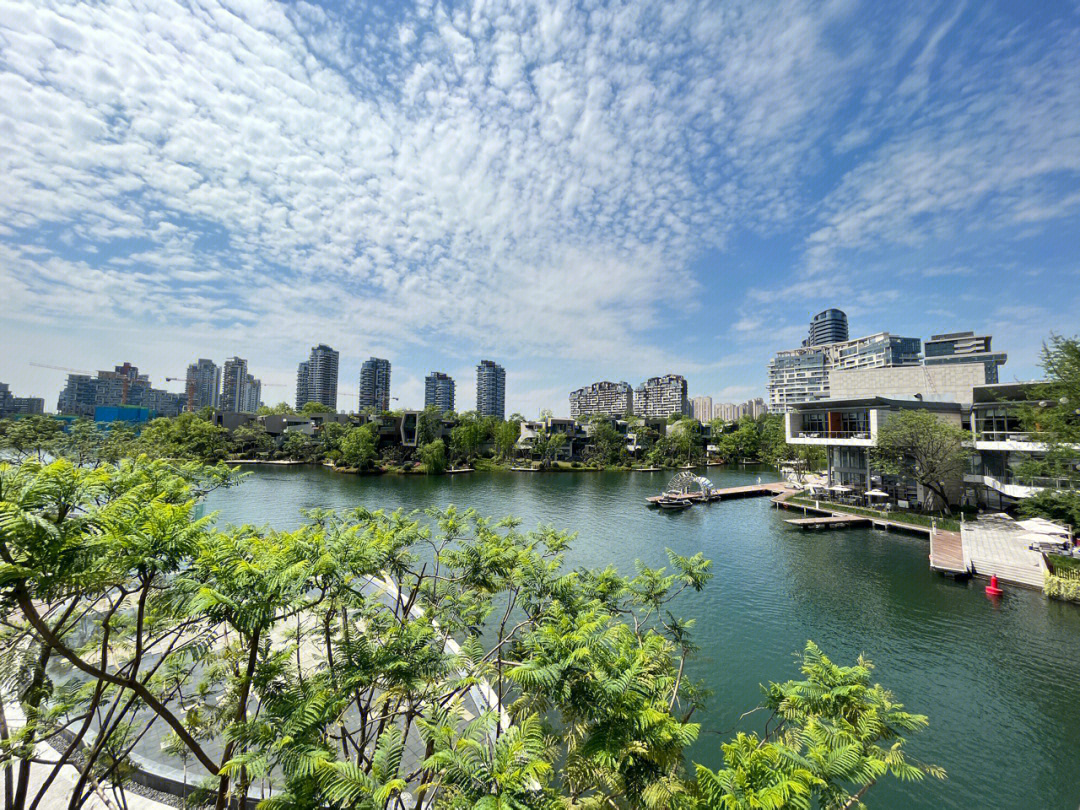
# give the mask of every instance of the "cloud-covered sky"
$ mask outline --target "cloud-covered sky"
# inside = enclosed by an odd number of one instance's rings
[[[567,391],[600,378],[630,381],[673,371],[688,376],[691,393],[732,400],[762,393],[769,354],[799,344],[811,314],[830,305],[847,310],[853,334],[988,330],[1010,357],[1003,378],[1035,377],[1040,343],[1050,332],[1080,332],[1080,6],[1075,2],[878,3],[849,0],[816,3],[554,2],[271,4],[258,0],[59,3],[52,0],[0,0],[0,380],[53,406],[64,375],[29,363],[97,370],[129,359],[160,383],[198,357],[242,356],[265,382],[264,400],[291,399],[296,365],[316,342],[342,351],[341,407],[352,408],[360,362],[369,355],[388,357],[401,406],[421,405],[423,375],[441,369],[457,377],[459,408],[473,405],[476,362],[489,356],[506,366],[508,410],[567,412]]]

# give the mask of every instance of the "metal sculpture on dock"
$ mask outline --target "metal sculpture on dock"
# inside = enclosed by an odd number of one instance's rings
[[[684,495],[699,493],[706,499],[716,489],[710,480],[702,476],[697,475],[691,472],[684,471],[675,475],[669,482],[664,491],[666,493]]]

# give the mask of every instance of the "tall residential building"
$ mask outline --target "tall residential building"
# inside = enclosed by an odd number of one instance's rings
[[[424,404],[425,408],[434,406],[441,412],[451,411],[455,410],[455,382],[450,376],[442,372],[431,372],[425,379],[425,395]]]
[[[505,418],[505,371],[503,367],[490,360],[482,360],[477,367],[476,409],[480,416],[494,416],[501,420]]]
[[[248,375],[246,358],[232,357],[225,361],[222,373],[222,391],[219,403],[221,410],[228,412],[243,412],[247,403],[245,398],[246,380]]]
[[[668,374],[663,376],[651,378],[642,383],[634,392],[633,410],[635,415],[647,418],[666,418],[674,414],[690,414],[690,409],[687,394],[687,380],[680,375]]]
[[[993,352],[991,346],[992,337],[988,335],[977,335],[971,331],[934,335],[924,343],[925,366],[951,365],[983,362],[985,370],[985,384],[994,384],[998,382],[998,367],[1007,362],[1007,354],[1003,352]]]
[[[921,358],[921,339],[901,337],[882,332],[853,340],[781,351],[769,362],[767,387],[770,412],[785,413],[793,404],[830,398],[829,372],[834,369],[842,370],[914,365],[918,365]]]
[[[16,415],[23,415],[44,414],[44,399],[34,397],[18,397],[12,396],[8,383],[0,383],[0,417]]]
[[[261,381],[249,373],[245,375],[243,397],[243,407],[239,410],[244,413],[256,413],[261,404]]]
[[[390,410],[390,393],[391,365],[388,360],[372,357],[363,362],[359,382],[358,410],[372,409],[378,412]]]
[[[807,347],[849,341],[849,334],[847,314],[838,309],[832,308],[821,312],[814,316],[810,324],[808,337],[803,341],[802,346]]]
[[[298,411],[308,402],[309,390],[309,365],[308,361],[303,361],[298,364],[295,398],[295,406]]]
[[[198,411],[205,407],[219,408],[221,390],[221,369],[210,359],[201,358],[195,363],[189,364],[186,377],[186,398],[189,394],[191,410]]]
[[[309,402],[315,402],[337,410],[337,394],[339,359],[339,352],[324,344],[320,344],[311,349],[308,361],[299,363],[296,388],[296,408],[299,409]]]
[[[139,369],[128,362],[109,371],[99,371],[95,377],[81,374],[71,374],[59,397],[57,409],[62,414],[93,418],[96,407],[130,406],[146,408],[154,412],[156,416],[177,416],[186,403],[186,395],[172,393],[152,387],[147,376],[139,373]]]
[[[727,422],[737,421],[737,406],[732,403],[716,403],[713,409],[713,419],[721,419]]]
[[[713,402],[711,396],[696,396],[691,401],[691,408],[693,417],[702,423],[712,420]]]
[[[600,381],[571,392],[569,398],[571,419],[575,419],[595,415],[620,417],[633,412],[633,390],[627,382]]]
[[[748,401],[750,415],[756,419],[767,413],[767,407],[763,398],[758,397]]]

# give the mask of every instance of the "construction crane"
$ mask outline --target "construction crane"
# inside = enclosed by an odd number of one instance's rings
[[[83,369],[78,369],[58,366],[34,362],[29,362],[29,365],[34,367],[43,368],[54,370],[58,370],[76,374],[91,375],[94,373]]]
[[[164,381],[186,381],[186,403],[185,410],[188,412],[194,412],[194,398],[195,382],[194,378],[185,376],[184,378],[176,377],[170,377],[166,376]]]

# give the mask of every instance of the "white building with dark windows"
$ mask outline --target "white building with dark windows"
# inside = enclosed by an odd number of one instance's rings
[[[633,390],[627,382],[600,381],[571,392],[569,396],[570,418],[575,419],[598,415],[614,417],[621,417],[633,412]]]
[[[296,408],[300,409],[309,402],[314,402],[337,410],[337,395],[339,360],[339,352],[324,344],[320,344],[311,349],[308,360],[300,363],[298,367],[296,390]]]
[[[678,374],[668,374],[663,376],[651,378],[640,384],[634,391],[633,411],[635,415],[645,418],[666,418],[674,414],[691,415],[690,405],[687,395],[687,380]]]
[[[391,364],[389,360],[381,358],[371,357],[362,364],[359,382],[358,411],[372,410],[378,413],[390,410],[390,398]]]
[[[481,417],[493,416],[501,420],[505,418],[505,368],[491,360],[482,360],[477,367],[476,409]]]
[[[211,359],[201,358],[196,362],[188,365],[186,377],[186,394],[190,399],[188,409],[192,411],[198,411],[206,407],[217,409],[220,403],[222,374],[221,369]]]
[[[769,362],[767,387],[769,412],[784,413],[797,404],[831,398],[829,377],[830,371],[899,366],[918,365],[921,359],[921,339],[895,336],[886,331],[853,340],[781,351]]]
[[[442,372],[431,372],[425,379],[425,394],[424,407],[436,407],[440,412],[453,411],[455,407],[455,382],[450,376]]]

